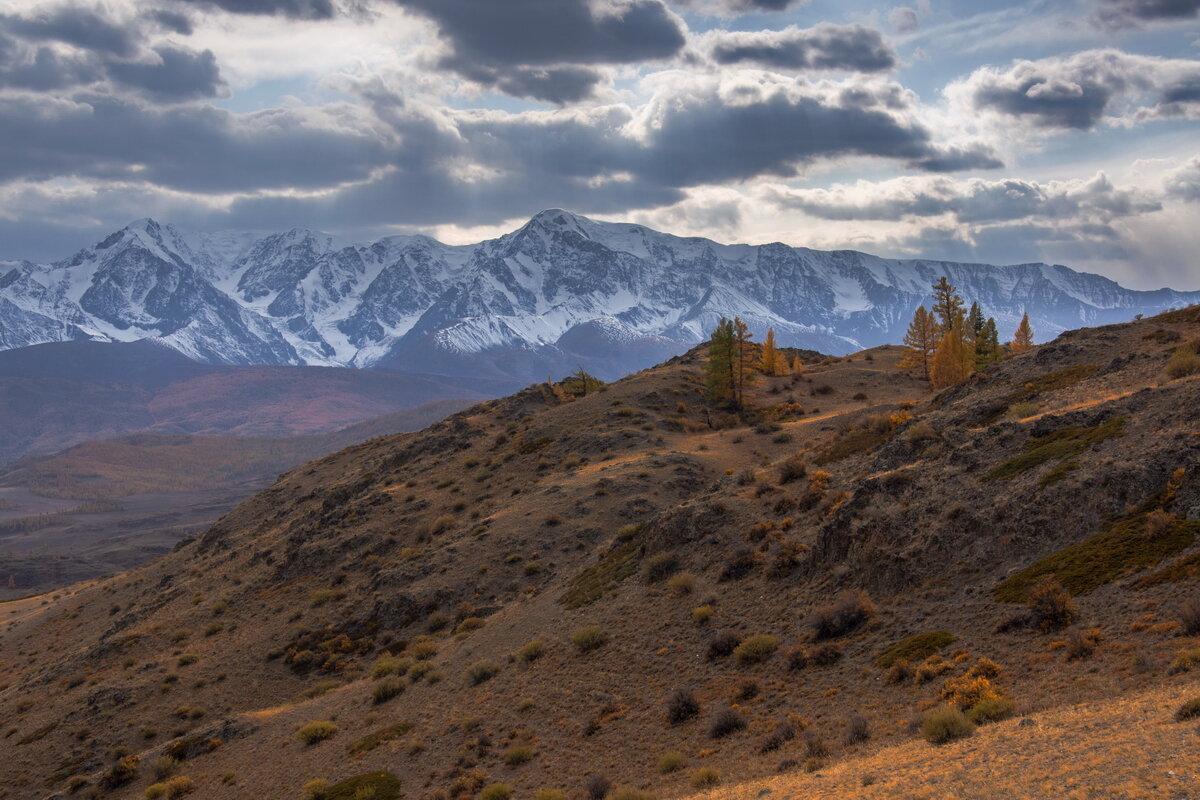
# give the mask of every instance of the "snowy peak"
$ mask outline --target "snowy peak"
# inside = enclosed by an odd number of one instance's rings
[[[1046,264],[998,266],[912,259],[887,259],[853,251],[820,251],[783,245],[725,245],[698,237],[682,238],[630,223],[601,222],[558,208],[542,211],[511,233],[475,245],[449,246],[423,235],[390,236],[367,244],[337,246],[329,235],[303,228],[265,235],[242,232],[190,233],[152,219],[137,220],[67,260],[47,265],[0,261],[0,349],[77,338],[158,341],[196,359],[220,363],[345,365],[542,379],[547,371],[584,365],[610,377],[654,363],[703,339],[721,316],[742,316],[759,336],[773,326],[780,344],[837,353],[900,340],[916,305],[929,302],[929,286],[946,274],[968,302],[977,301],[1007,336],[1026,312],[1041,340],[1067,329],[1123,320],[1200,300],[1200,292],[1130,291],[1106,278]]]

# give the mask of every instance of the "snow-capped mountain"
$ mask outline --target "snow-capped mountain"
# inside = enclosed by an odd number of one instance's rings
[[[633,224],[599,222],[561,210],[548,210],[510,234],[471,246],[449,246],[424,236],[392,236],[367,245],[337,246],[329,236],[300,228],[264,237],[241,233],[189,234],[151,220],[137,221],[66,260],[47,265],[0,261],[0,349],[79,338],[121,341],[156,339],[199,361],[217,363],[338,365],[528,379],[583,365],[609,377],[649,365],[703,340],[721,317],[742,316],[760,336],[773,326],[780,344],[837,353],[900,340],[915,307],[928,300],[930,283],[945,274],[968,301],[977,301],[1007,334],[1027,311],[1039,339],[1049,339],[1066,329],[1118,321],[1176,306],[1200,302],[1200,292],[1131,291],[1101,276],[1044,264],[997,266],[937,261],[885,259],[854,251],[819,251],[777,244],[725,245],[701,238],[681,238]]]

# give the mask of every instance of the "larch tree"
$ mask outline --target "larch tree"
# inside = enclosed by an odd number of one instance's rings
[[[1033,346],[1033,332],[1026,312],[1022,318],[1015,332],[1014,337],[1009,346],[1011,354],[1019,354],[1030,350]]]
[[[745,407],[745,389],[753,383],[756,373],[757,349],[751,340],[753,336],[747,324],[739,317],[735,317],[732,324],[735,344],[734,353],[733,385],[734,405],[738,410]]]
[[[940,332],[944,334],[955,328],[961,328],[965,321],[965,310],[963,300],[958,294],[956,288],[949,283],[948,278],[942,275],[932,287],[934,300],[932,311],[936,319]]]
[[[922,304],[915,312],[911,323],[902,342],[910,349],[899,366],[903,368],[921,368],[924,379],[929,380],[932,359],[939,340],[939,333],[935,318]]]
[[[989,317],[984,324],[983,330],[976,344],[976,366],[981,368],[1000,359],[1001,355],[997,325],[994,318]]]
[[[790,367],[791,375],[798,377],[803,374],[804,368],[804,364],[799,355],[793,357]]]
[[[932,359],[930,381],[934,389],[940,390],[963,381],[972,373],[973,352],[968,349],[961,329],[954,328],[942,336]]]
[[[761,348],[760,365],[762,373],[771,376],[779,375],[783,370],[784,359],[776,347],[774,328],[768,328],[764,341]]]
[[[710,337],[706,376],[709,399],[715,406],[726,406],[735,404],[734,379],[736,342],[732,320],[722,318]]]

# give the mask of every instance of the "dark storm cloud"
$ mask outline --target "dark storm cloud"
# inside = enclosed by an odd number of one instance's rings
[[[448,50],[440,62],[441,66],[477,83],[520,96],[562,103],[588,97],[602,77],[593,70],[579,69],[580,65],[627,64],[671,57],[683,49],[685,41],[681,26],[660,0],[628,0],[597,8],[585,0],[510,0],[504,3],[469,0],[395,0],[398,4],[433,21]]]
[[[889,70],[897,65],[895,52],[878,31],[861,25],[836,25],[824,23],[808,29],[790,28],[774,31],[720,33],[712,37],[712,58],[721,65],[750,63],[775,69],[792,70],[845,70],[871,73]]]
[[[84,87],[133,90],[159,102],[181,102],[218,96],[225,87],[212,51],[198,52],[178,46],[163,44],[147,48],[143,43],[144,35],[136,21],[121,21],[104,18],[90,9],[63,6],[51,14],[28,17],[10,15],[0,16],[0,87],[40,92],[57,92]],[[174,19],[169,15],[167,21],[179,26],[186,18]]]
[[[674,0],[674,4],[684,8],[706,11],[716,11],[727,14],[740,14],[757,12],[764,13],[780,12],[806,4],[809,0]]]
[[[1086,130],[1097,126],[1107,115],[1122,116],[1135,120],[1194,115],[1200,96],[1196,90],[1200,83],[1200,61],[1171,60],[1135,55],[1109,49],[1085,51],[1064,59],[1055,58],[1018,62],[1007,70],[979,69],[960,85],[966,90],[970,104],[977,109],[989,109],[1024,120],[1036,128]]]
[[[179,0],[183,2],[195,6],[220,9],[235,14],[281,16],[296,19],[320,20],[333,18],[338,12],[332,0]]]
[[[147,13],[146,18],[162,29],[185,36],[190,35],[195,31],[190,17],[185,14],[167,9],[156,9]]]
[[[372,170],[386,163],[384,145],[365,126],[337,116],[336,112],[276,110],[239,115],[207,105],[152,107],[112,96],[98,95],[73,99],[47,99],[28,96],[0,96],[0,181],[17,179],[40,180],[69,177],[142,181],[167,188],[204,193],[323,187],[368,177]]]
[[[81,49],[123,57],[133,56],[138,50],[138,34],[135,28],[112,21],[89,9],[78,7],[64,6],[52,12],[26,17],[14,15],[0,15],[0,28],[29,42],[41,42],[54,41],[75,46]]]
[[[1140,27],[1146,23],[1164,22],[1193,19],[1200,15],[1200,0],[1100,0],[1099,5],[1092,17],[1093,22],[1111,30]]]
[[[911,162],[912,167],[926,172],[943,173],[973,170],[1002,168],[1004,164],[989,147],[977,144],[967,148],[953,147],[945,148]]]

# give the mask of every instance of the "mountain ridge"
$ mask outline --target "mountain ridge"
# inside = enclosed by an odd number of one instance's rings
[[[581,365],[609,379],[650,366],[701,341],[722,316],[742,316],[760,336],[773,326],[780,344],[838,354],[900,340],[916,305],[928,301],[929,285],[943,273],[1007,333],[1026,312],[1042,341],[1073,327],[1117,322],[1200,301],[1200,291],[1131,291],[1102,276],[1041,263],[1002,266],[918,259],[887,259],[852,250],[822,251],[782,244],[724,244],[699,237],[680,237],[635,224],[596,221],[561,209],[548,209],[509,234],[471,245],[447,245],[421,234],[389,236],[367,244],[340,245],[329,235],[302,228],[261,236],[250,232],[189,233],[151,219],[138,220],[69,258],[50,264],[0,262],[0,348],[84,338],[124,341],[153,338],[198,361],[223,364],[353,366],[389,370],[498,375],[526,382]]]

